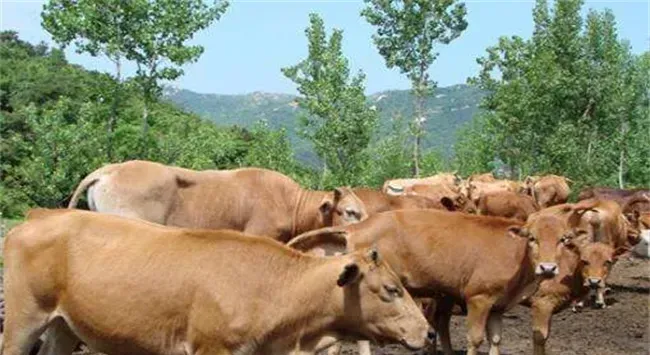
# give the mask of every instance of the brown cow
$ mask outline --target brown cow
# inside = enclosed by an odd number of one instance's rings
[[[543,208],[549,207],[555,205],[566,203],[570,194],[570,189],[568,183],[572,181],[566,177],[555,175],[546,175],[544,176],[530,176],[525,179],[523,188],[528,194],[532,196],[540,207]]]
[[[611,245],[614,249],[623,248],[630,248],[638,242],[639,238],[639,230],[628,221],[622,212],[622,208],[615,202],[611,200],[591,199],[580,201],[577,205],[593,204],[593,211],[588,211],[585,215],[583,219],[590,224],[593,231],[593,241],[598,242],[602,242]]]
[[[621,205],[625,204],[627,198],[639,192],[644,193],[650,193],[650,190],[642,188],[630,189],[625,189],[602,187],[591,187],[582,190],[579,194],[578,200],[582,200],[594,198],[607,199],[615,201]]]
[[[470,175],[469,180],[477,182],[493,182],[497,181],[497,180],[491,172],[487,173]]]
[[[618,255],[625,249],[616,250],[609,244],[591,242],[593,230],[579,228],[586,225],[589,229],[589,217],[584,216],[588,213],[598,213],[592,200],[591,204],[562,205],[540,211],[530,216],[527,223],[539,227],[531,232],[539,235],[560,236],[558,242],[567,246],[558,252],[558,273],[554,278],[541,281],[539,288],[531,298],[524,303],[532,308],[534,354],[539,355],[545,354],[545,344],[550,334],[550,322],[553,314],[567,307],[574,302],[583,299],[588,296],[590,288],[598,291],[597,305],[604,306],[603,292],[605,288],[605,281],[613,263]],[[572,211],[583,211],[581,214],[567,213]]]
[[[501,191],[503,192],[489,193],[485,194],[479,199],[478,210],[478,214],[482,215],[495,216],[518,219],[519,221],[525,222],[530,214],[534,213],[539,210],[539,207],[531,196],[525,195],[508,191]]]
[[[0,353],[7,355],[25,355],[47,327],[48,336],[43,347],[58,354],[70,354],[77,343],[82,340],[96,350],[111,354],[157,354],[186,355],[311,353],[347,337],[376,339],[380,341],[400,342],[413,349],[422,348],[426,343],[428,324],[421,312],[396,275],[375,250],[362,250],[340,257],[322,258],[305,255],[270,239],[244,235],[234,231],[194,230],[168,227],[140,220],[77,210],[37,210],[30,213],[27,222],[17,227],[8,234],[4,251],[6,315],[4,339]]]
[[[640,213],[645,212],[650,212],[650,192],[636,192],[625,199],[624,204],[621,206],[624,214],[634,213],[635,211]]]
[[[373,215],[377,213],[394,210],[407,209],[424,209],[439,208],[440,203],[423,196],[409,195],[389,195],[377,190],[365,188],[354,188],[352,191],[359,199],[363,204],[368,215]]]
[[[523,183],[517,181],[505,180],[498,180],[491,182],[486,182],[474,181],[470,178],[462,182],[459,187],[459,192],[471,200],[478,205],[480,198],[485,194],[502,192],[506,191],[518,193],[523,190]]]
[[[382,187],[382,192],[390,194],[400,195],[404,193],[404,189],[408,187],[416,184],[439,185],[444,185],[453,188],[459,184],[462,179],[455,173],[441,173],[425,178],[417,178],[399,179],[387,180]]]
[[[546,234],[528,233],[518,221],[502,218],[471,215],[432,210],[404,210],[377,214],[358,224],[312,231],[296,238],[288,244],[301,250],[319,249],[324,244],[326,251],[338,243],[349,250],[375,245],[415,297],[436,297],[438,292],[444,292],[449,298],[437,299],[438,310],[435,322],[446,354],[452,354],[449,338],[449,321],[454,302],[466,303],[468,312],[468,354],[474,355],[483,339],[487,325],[492,354],[498,353],[502,313],[533,293],[541,279],[555,275],[557,271],[556,257],[565,244],[557,244],[558,236]]]
[[[367,216],[361,201],[347,188],[341,188],[332,192],[304,190],[292,179],[280,173],[264,169],[250,168],[216,171],[196,171],[145,161],[131,161],[123,163],[107,165],[91,173],[79,184],[69,204],[69,208],[75,207],[83,192],[87,189],[90,210],[138,218],[165,225],[196,228],[240,230],[248,234],[269,236],[284,242],[301,233],[326,226],[359,222]]]
[[[459,211],[467,213],[476,213],[477,207],[473,201],[462,194],[444,185],[426,185],[416,184],[405,189],[407,195],[425,197],[435,202],[436,206],[433,208],[440,209],[445,209],[451,211]]]

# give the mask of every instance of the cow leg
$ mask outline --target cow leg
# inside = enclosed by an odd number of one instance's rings
[[[532,308],[533,337],[534,355],[545,355],[545,344],[550,334],[551,319],[553,311],[553,306],[543,302],[533,303]]]
[[[488,342],[489,340],[490,346],[489,355],[500,355],[499,347],[502,331],[502,314],[495,312],[491,312],[488,319],[487,328]]]
[[[358,347],[359,355],[371,355],[372,353],[371,354],[370,342],[366,340],[359,340],[361,341],[357,341]]]
[[[455,303],[453,299],[449,297],[440,297],[434,300],[435,308],[433,311],[434,317],[434,322],[433,324],[441,343],[442,350],[445,355],[452,355],[454,354],[450,338],[450,329],[449,325],[452,314],[452,310]],[[428,354],[435,354],[435,346],[433,351]]]
[[[431,299],[423,310],[425,317],[430,325],[436,330],[436,334],[440,331],[437,329],[436,322],[435,313],[437,309],[437,304],[436,300]],[[424,354],[435,355],[437,354],[437,348],[436,337],[434,337],[426,350],[425,348]]]
[[[5,320],[5,329],[0,354],[5,355],[28,355],[37,344],[41,335],[47,328],[48,315],[40,312],[30,312],[26,310],[21,310],[20,312],[10,311]]]
[[[37,355],[71,355],[80,341],[76,335],[71,330],[62,318],[56,318],[50,325],[46,333],[46,339]]]
[[[340,342],[338,342],[333,345],[327,348],[326,353],[328,355],[339,355],[341,351],[342,347],[342,343]]]
[[[467,336],[468,346],[467,355],[477,355],[479,347],[483,341],[485,334],[487,320],[494,302],[494,301],[486,296],[480,295],[470,298],[467,302],[468,309],[467,322],[468,333]]]

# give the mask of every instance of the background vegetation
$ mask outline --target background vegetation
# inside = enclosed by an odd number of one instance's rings
[[[160,75],[143,67],[141,75],[123,79],[117,64],[115,73],[93,72],[68,62],[60,49],[23,41],[16,32],[0,33],[0,211],[6,217],[18,217],[30,206],[64,206],[78,182],[89,172],[105,164],[132,159],[145,159],[196,169],[228,169],[243,166],[258,166],[282,171],[307,187],[324,189],[347,184],[379,187],[387,178],[412,176],[414,137],[421,137],[420,176],[444,170],[457,170],[463,175],[491,170],[510,179],[533,174],[558,173],[572,178],[575,190],[585,185],[650,186],[650,53],[632,54],[628,44],[617,37],[615,19],[611,12],[591,12],[584,18],[580,16],[581,0],[558,0],[550,9],[546,1],[538,0],[533,14],[535,29],[530,39],[503,37],[478,60],[482,70],[465,85],[434,89],[417,107],[409,91],[391,91],[364,97],[364,73],[348,73],[347,60],[339,48],[345,33],[330,29],[315,15],[307,32],[310,39],[310,55],[284,72],[302,88],[297,96],[258,93],[239,96],[204,95],[162,86],[165,75],[182,75],[179,70]],[[124,9],[108,7],[101,18],[110,18],[116,33],[89,28],[57,28],[61,45],[95,34],[93,54],[119,58],[116,62],[143,60],[145,54],[178,56],[177,61],[195,61],[203,49],[190,46],[188,52],[146,40],[159,37],[146,31],[170,32],[167,25],[131,28],[123,17],[146,13],[154,23],[158,11],[167,14],[195,11],[206,13],[201,22],[177,35],[182,39],[228,12],[222,2],[205,9],[192,0],[185,10],[161,11],[166,6],[179,6],[177,1],[143,1],[142,8]],[[48,16],[68,16],[88,8],[66,9],[67,2],[51,1]],[[427,118],[416,133],[412,123],[419,109]],[[114,42],[119,34],[126,42]],[[180,39],[174,46],[185,46]],[[149,8],[143,2],[157,5]]]

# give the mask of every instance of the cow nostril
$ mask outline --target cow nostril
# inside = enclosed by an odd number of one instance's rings
[[[432,342],[432,343],[436,341],[436,332],[434,330],[430,329],[427,333],[427,339]]]
[[[600,279],[596,278],[589,278],[588,281],[590,286],[593,287],[598,286],[600,283]]]

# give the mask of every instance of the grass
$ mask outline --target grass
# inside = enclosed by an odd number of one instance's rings
[[[5,233],[7,233],[10,229],[19,224],[23,222],[23,219],[9,219],[3,218],[0,222],[0,226],[4,227],[0,232],[0,237],[3,237]]]

